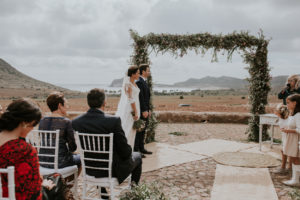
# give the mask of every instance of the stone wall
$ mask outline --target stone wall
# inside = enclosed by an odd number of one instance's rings
[[[154,113],[157,115],[157,119],[161,122],[168,123],[230,123],[247,124],[250,117],[250,113],[218,112],[199,112],[179,111],[158,111]],[[68,118],[72,119],[78,116],[79,115],[84,113],[85,112],[80,112],[70,111],[72,112],[68,112]],[[109,114],[114,114],[114,112],[106,112]]]
[[[160,122],[177,123],[187,122],[192,123],[230,123],[247,124],[250,117],[250,113],[239,113],[217,112],[187,112],[181,111],[177,112],[177,111],[170,112],[166,111],[167,112],[156,112],[157,116],[157,118]]]

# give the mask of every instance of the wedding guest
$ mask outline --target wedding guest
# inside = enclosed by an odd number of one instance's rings
[[[40,122],[39,126],[39,130],[60,130],[59,140],[58,163],[58,168],[62,168],[70,166],[77,165],[80,174],[81,165],[80,156],[79,154],[74,154],[77,148],[74,135],[74,131],[72,127],[71,120],[65,117],[67,109],[67,102],[62,93],[58,92],[52,92],[48,97],[46,101],[49,108],[51,112],[51,115],[43,118]],[[53,159],[49,157],[40,156],[40,161],[49,162],[53,162]],[[41,149],[40,154],[46,153],[46,154],[50,153],[54,154],[54,151],[50,149]],[[42,164],[40,165],[44,167],[53,168],[53,165]]]
[[[292,179],[287,181],[282,182],[284,183],[284,184],[293,186],[295,185],[299,185],[300,167],[300,163],[299,159],[300,155],[299,148],[300,135],[299,137],[300,131],[300,96],[299,94],[295,94],[287,97],[287,106],[290,112],[290,115],[288,121],[288,127],[286,128],[282,128],[281,131],[287,134],[286,147],[286,155],[291,157],[292,167]]]
[[[16,200],[32,199],[42,200],[41,185],[41,180],[39,170],[39,163],[36,149],[25,141],[26,136],[41,119],[41,112],[38,106],[29,100],[21,99],[10,103],[6,110],[0,117],[0,168],[6,168],[9,166],[15,166],[15,184]],[[1,178],[4,197],[8,196],[7,176],[2,174]]]
[[[284,174],[291,170],[292,166],[291,162],[289,162],[289,166],[288,169],[286,169],[287,155],[286,156],[288,146],[287,145],[286,143],[292,139],[288,138],[287,140],[287,137],[292,136],[283,132],[281,132],[282,136],[282,147],[281,151],[282,157],[282,162],[281,166],[277,171],[276,169],[275,173]],[[278,124],[281,129],[288,128],[288,121],[289,111],[286,105],[280,104],[278,104],[276,108],[275,113],[279,118]]]
[[[300,76],[298,75],[292,75],[288,77],[287,81],[286,86],[278,95],[278,99],[282,99],[283,100],[283,104],[286,105],[286,99],[289,95],[294,94],[300,94]]]
[[[109,115],[104,113],[104,109],[106,104],[106,99],[104,90],[98,89],[96,88],[89,91],[87,98],[88,104],[90,108],[86,113],[74,119],[72,123],[74,130],[84,133],[99,134],[106,134],[113,133],[113,149],[112,176],[117,178],[120,184],[132,173],[131,180],[136,184],[140,183],[139,182],[142,170],[142,163],[141,154],[137,152],[132,152],[130,145],[128,145],[123,129],[122,129],[120,117]],[[108,177],[107,172],[100,170],[89,168],[87,168],[86,171],[88,175],[93,176],[99,178],[104,177]],[[98,162],[87,161],[85,164],[86,166],[95,167],[103,166],[103,162],[98,161]],[[89,158],[100,158],[99,155],[90,155]],[[101,193],[103,194],[107,193],[105,188],[101,188]],[[107,196],[101,195],[103,199],[107,199]],[[101,155],[100,154],[101,158],[105,158],[105,155]]]

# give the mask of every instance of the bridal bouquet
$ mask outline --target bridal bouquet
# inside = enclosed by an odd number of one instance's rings
[[[134,121],[133,128],[134,129],[139,132],[143,131],[144,128],[145,130],[146,122],[146,121],[140,119],[136,121]]]

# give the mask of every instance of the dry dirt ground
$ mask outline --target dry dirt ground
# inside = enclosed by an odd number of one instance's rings
[[[142,180],[149,183],[155,181],[162,185],[162,190],[172,199],[202,199],[206,200],[210,199],[210,193],[213,186],[216,166],[216,162],[211,158],[207,158],[202,160],[163,168],[155,171],[143,173]],[[157,142],[166,143],[172,145],[194,142],[213,138],[237,141],[242,142],[247,142],[247,135],[244,135],[248,125],[228,124],[204,124],[206,123],[198,124],[174,124],[162,123],[158,126],[156,138]],[[289,179],[290,176],[284,176],[273,174],[274,169],[270,168],[271,175],[279,200],[291,200],[289,193],[294,190],[294,188],[285,186],[280,182],[283,180]],[[275,128],[275,138],[281,138],[278,128]],[[173,132],[180,132],[184,135],[178,136],[171,134]],[[279,151],[280,146],[276,145],[274,151]]]
[[[159,111],[174,111],[172,110],[181,111],[208,112],[249,112],[249,105],[247,96],[203,96],[205,97],[197,96],[184,96],[184,99],[180,99],[179,96],[154,96],[153,100],[154,106],[154,110]],[[87,111],[88,107],[86,100],[86,98],[74,98],[68,99],[69,111]],[[118,105],[119,97],[112,97],[108,96],[107,100],[107,104],[105,109],[108,111],[116,111]],[[267,107],[267,112],[272,112],[277,103],[283,102],[280,100],[278,100],[276,96],[269,96],[269,104]],[[44,112],[49,112],[44,99],[35,99],[39,104]],[[12,100],[0,100],[0,105],[5,108]],[[179,107],[179,104],[190,104],[190,107]],[[15,90],[10,92],[15,93]],[[2,94],[0,93],[0,94],[2,98]]]
[[[172,199],[210,199],[210,192],[212,188],[215,174],[216,162],[211,158],[207,158],[202,160],[164,168],[142,174],[142,181],[149,182],[156,181],[163,186],[160,188]],[[181,124],[180,123],[174,124],[162,123],[158,126],[156,138],[157,142],[166,143],[172,145],[194,142],[212,138],[231,140],[242,142],[247,142],[247,136],[245,133],[248,125],[230,124],[220,124],[198,123],[191,124],[187,123]],[[175,110],[180,111],[211,112],[248,112],[249,106],[247,97],[239,96],[208,96],[204,97],[196,96],[184,96],[184,99],[180,99],[179,96],[154,96],[154,102],[155,110],[160,111],[168,111]],[[282,185],[281,181],[290,177],[275,175],[273,172],[274,169],[270,169],[272,179],[278,196],[280,200],[285,200],[290,199],[289,194],[293,188]],[[68,99],[69,111],[86,111],[88,108],[85,98]],[[107,102],[106,111],[116,111],[119,97],[108,97]],[[275,96],[270,96],[267,112],[272,112],[277,103],[282,102]],[[37,99],[37,101],[44,112],[49,112],[44,99]],[[5,108],[12,100],[0,100],[0,104]],[[280,138],[279,130],[275,128],[275,138]],[[191,107],[178,107],[179,104],[191,104]],[[184,135],[179,136],[173,135],[172,132],[179,132]]]

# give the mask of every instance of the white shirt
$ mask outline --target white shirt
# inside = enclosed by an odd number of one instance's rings
[[[140,76],[146,83],[147,79],[142,76]]]

